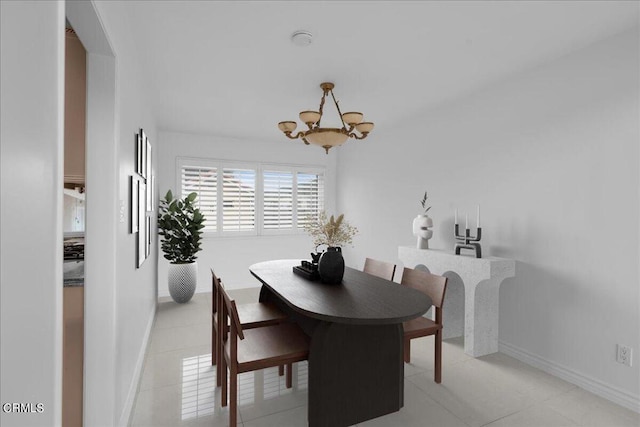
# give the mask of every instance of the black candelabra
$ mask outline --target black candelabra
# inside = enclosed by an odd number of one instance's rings
[[[475,250],[476,258],[481,258],[481,246],[479,242],[481,239],[481,234],[482,230],[481,227],[477,227],[476,236],[471,236],[469,227],[465,227],[465,234],[460,236],[459,231],[459,226],[457,222],[455,224],[455,237],[458,242],[455,245],[455,251],[456,255],[460,255],[460,249],[466,249]]]

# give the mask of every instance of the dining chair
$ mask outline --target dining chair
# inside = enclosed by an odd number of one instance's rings
[[[385,279],[392,281],[395,275],[396,265],[390,263],[377,260],[369,258],[366,258],[363,270],[363,272]]]
[[[238,308],[235,302],[230,299],[224,288],[220,287],[220,299],[222,303],[220,307],[222,330],[228,330],[222,337],[221,358],[220,363],[223,372],[222,379],[221,406],[227,406],[227,398],[229,398],[229,426],[237,426],[237,414],[238,374],[278,366],[287,365],[287,377],[286,384],[287,388],[292,388],[292,363],[308,359],[310,339],[295,323],[281,323],[274,325],[246,330],[240,320]],[[229,372],[229,389],[227,393],[227,368]],[[229,328],[223,327],[229,324]]]
[[[434,379],[436,383],[441,383],[442,358],[442,326],[443,312],[442,308],[447,284],[447,278],[442,276],[434,275],[424,271],[408,268],[404,268],[401,284],[422,292],[431,298],[433,306],[435,307],[435,321],[421,316],[403,323],[404,333],[404,361],[410,364],[410,345],[411,339],[427,336],[435,335],[435,346],[434,357],[435,361],[434,372]]]
[[[250,329],[269,326],[288,321],[288,316],[273,304],[269,302],[258,302],[254,303],[248,303],[237,306],[238,315],[241,323],[244,329]],[[216,365],[217,380],[216,381],[219,387],[222,383],[221,379],[222,373],[222,369],[220,365],[220,351],[222,335],[225,333],[221,319],[220,307],[223,302],[220,295],[224,288],[222,282],[211,268],[212,280],[212,334],[211,341],[212,363]],[[284,373],[284,366],[279,366],[279,373],[281,377]]]
[[[212,268],[210,268],[212,278],[211,279],[211,290],[212,296],[211,305],[212,303],[211,320],[212,323],[211,328],[211,365],[217,365],[218,361],[218,346],[219,348],[218,339],[219,334],[218,331],[218,302],[219,298],[218,285],[218,280]]]

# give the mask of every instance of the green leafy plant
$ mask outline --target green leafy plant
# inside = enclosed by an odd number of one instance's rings
[[[420,202],[426,216],[427,212],[431,209],[431,206],[426,207],[427,198],[428,200],[427,192],[425,191],[424,195]]]
[[[165,258],[174,264],[182,264],[194,262],[197,258],[196,254],[201,250],[201,235],[205,217],[194,204],[198,194],[194,192],[187,195],[184,199],[174,198],[170,189],[160,201],[158,216],[158,223],[159,233],[162,237],[161,246]]]
[[[330,247],[337,247],[352,243],[352,239],[358,232],[357,228],[349,224],[344,218],[344,214],[339,215],[336,219],[332,214],[328,219],[325,211],[321,211],[317,218],[311,218],[304,224],[304,229],[314,240],[314,245],[318,246],[323,245]]]

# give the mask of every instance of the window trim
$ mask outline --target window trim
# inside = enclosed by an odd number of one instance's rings
[[[255,229],[250,231],[224,231],[222,219],[223,209],[218,205],[217,210],[217,231],[207,231],[202,234],[203,238],[249,237],[287,235],[306,235],[305,231],[297,226],[297,173],[304,173],[321,175],[323,180],[322,209],[326,208],[327,167],[318,165],[305,165],[286,163],[258,162],[252,162],[233,160],[176,156],[176,193],[183,197],[181,177],[183,167],[188,166],[216,168],[218,174],[226,168],[251,169],[255,171]],[[279,171],[292,172],[294,177],[292,222],[293,226],[289,229],[264,229],[264,182],[263,171]],[[218,175],[217,183],[218,204],[222,203],[222,191],[223,179]]]

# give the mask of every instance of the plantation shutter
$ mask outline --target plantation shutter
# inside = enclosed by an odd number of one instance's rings
[[[203,232],[213,232],[217,231],[217,170],[215,167],[199,166],[190,166],[184,165],[181,169],[181,193],[183,198],[192,192],[196,192],[198,196],[195,203],[196,207],[200,209],[205,218]]]
[[[294,176],[293,172],[279,171],[263,171],[263,225],[264,229],[289,229],[293,228],[293,181]]]
[[[223,201],[222,214],[222,231],[255,231],[255,202],[256,180],[256,171],[251,169],[227,168],[223,168],[222,197]]]
[[[220,160],[177,158],[177,186],[183,198],[193,192],[197,193],[196,205],[205,217],[203,232],[211,236],[251,235],[300,233],[310,218],[315,219],[324,208],[324,170],[320,168],[309,168],[274,164],[244,163]]]
[[[317,218],[319,214],[324,208],[324,179],[323,175],[318,173],[298,172],[296,176],[297,188],[297,227],[300,229],[312,219]]]

